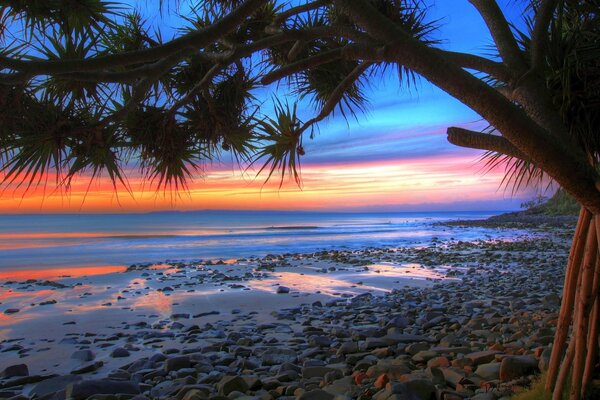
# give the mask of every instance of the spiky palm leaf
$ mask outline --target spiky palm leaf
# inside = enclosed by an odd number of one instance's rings
[[[119,3],[101,0],[5,0],[0,7],[0,13],[13,19],[22,21],[28,31],[32,33],[36,30],[44,31],[53,24],[60,26],[64,33],[79,35],[92,32],[101,33],[106,27],[113,24],[113,17],[118,13]]]
[[[546,56],[542,71],[554,105],[558,109],[571,137],[590,158],[596,166],[600,160],[600,88],[600,16],[597,12],[599,4],[597,0],[579,0],[575,1],[561,0],[550,26],[545,51]],[[525,186],[539,186],[551,184],[551,178],[534,164],[491,152],[484,155],[483,159],[487,170],[503,166],[507,172],[502,184],[512,188],[513,193]],[[531,32],[533,28],[533,19],[526,21],[530,32],[516,32],[521,47],[529,57]],[[532,1],[529,9],[537,8],[536,1]]]
[[[290,174],[298,185],[301,185],[300,164],[300,156],[304,155],[304,150],[302,144],[302,123],[297,116],[297,107],[296,103],[291,107],[287,102],[283,103],[276,99],[274,111],[274,118],[267,117],[257,122],[258,139],[261,143],[256,154],[253,164],[263,159],[263,164],[256,175],[259,176],[263,171],[267,170],[266,182],[270,179],[276,171],[279,171],[281,176],[279,187],[283,185],[286,174]]]

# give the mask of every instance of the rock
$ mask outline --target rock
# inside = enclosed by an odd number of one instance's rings
[[[381,359],[374,365],[368,368],[367,373],[368,377],[377,377],[382,374],[385,374],[392,378],[398,378],[403,375],[411,372],[411,368],[407,361],[402,360],[398,359]]]
[[[488,363],[479,365],[475,372],[476,375],[487,381],[495,380],[499,379],[500,369],[500,363]]]
[[[95,359],[95,353],[92,351],[88,349],[83,349],[85,350],[79,350],[74,352],[71,357],[72,359],[76,359],[84,362],[91,361]]]
[[[111,352],[110,356],[114,358],[121,358],[128,357],[130,356],[130,352],[126,349],[121,347],[118,347]]]
[[[40,306],[56,304],[57,302],[56,300],[52,299],[53,300],[44,301],[39,303]]]
[[[166,359],[164,366],[166,372],[176,371],[180,369],[187,368],[191,368],[191,361],[189,356],[176,356],[178,357],[173,357]]]
[[[65,375],[48,379],[39,383],[32,388],[29,394],[32,396],[35,395],[39,398],[44,396],[62,391],[64,391],[67,386],[72,383],[80,381],[83,379],[81,376],[75,375]]]
[[[315,389],[310,391],[305,392],[296,399],[298,400],[333,400],[335,396],[323,390],[319,389]]]
[[[306,367],[302,368],[301,373],[304,379],[309,379],[314,377],[318,377],[320,378],[324,377],[327,373],[331,372],[338,371],[337,369],[323,366],[309,366],[311,367]]]
[[[496,395],[493,394],[495,393],[480,393],[476,395],[472,397],[471,396],[471,400],[495,400],[497,399]]]
[[[8,315],[17,313],[21,310],[19,309],[13,308],[9,308],[4,311],[4,313]]]
[[[430,345],[426,343],[413,343],[405,347],[405,352],[413,356],[422,351],[427,351],[430,347]]]
[[[242,377],[238,376],[225,376],[218,382],[217,387],[219,394],[223,396],[227,396],[231,393],[235,391],[245,393],[249,389],[247,383]]]
[[[338,349],[336,354],[339,355],[344,355],[353,353],[357,353],[359,350],[358,343],[353,341],[348,341],[350,342],[345,342],[340,345]]]
[[[79,368],[75,369],[71,371],[71,374],[83,374],[91,372],[93,372],[99,369],[104,365],[104,361],[96,361],[96,362],[85,365]]]
[[[262,361],[264,365],[270,366],[275,365],[279,365],[285,363],[295,363],[297,359],[297,354],[295,351],[288,349],[281,349],[273,348],[265,351],[261,356]]]
[[[502,381],[509,381],[520,377],[525,376],[537,371],[538,367],[538,361],[532,356],[509,356],[504,358],[500,364],[499,376]]]
[[[397,315],[390,319],[385,325],[385,329],[396,328],[400,329],[404,329],[408,327],[409,326],[409,322],[407,318],[403,317],[404,316]]]
[[[28,368],[26,364],[18,364],[16,365],[8,366],[0,373],[0,377],[5,378],[20,377],[25,376],[29,376],[29,372]]]
[[[309,345],[313,347],[327,347],[331,346],[331,340],[328,336],[320,335],[314,335],[316,336],[311,336],[309,340]]]
[[[438,353],[434,351],[428,350],[422,350],[424,351],[420,351],[412,357],[412,360],[417,363],[425,363],[432,359],[436,358],[438,355]]]
[[[489,350],[485,351],[482,351],[470,353],[465,355],[465,357],[473,361],[473,365],[477,366],[477,365],[489,363],[495,360],[495,355],[501,353],[498,351]]]
[[[547,349],[544,349],[541,355],[539,360],[538,367],[541,372],[545,372],[547,371],[549,367],[551,354],[551,349],[549,348],[545,348]]]
[[[386,388],[388,390],[393,394],[400,394],[405,396],[409,399],[420,400],[429,400],[434,396],[436,389],[432,382],[426,379],[423,379],[419,377],[412,377],[411,375],[407,375],[406,381],[395,383],[389,383]]]
[[[140,389],[138,384],[130,382],[107,380],[85,380],[80,382],[70,383],[65,390],[65,396],[67,399],[71,398],[75,400],[79,400],[86,399],[91,396],[101,394],[122,394],[133,395],[140,394]]]
[[[290,292],[290,288],[289,288],[285,286],[278,286],[277,291],[278,294],[286,294]]]

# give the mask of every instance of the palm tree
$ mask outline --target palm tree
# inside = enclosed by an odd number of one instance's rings
[[[394,66],[403,78],[419,75],[467,105],[487,120],[493,130],[476,132],[457,127],[447,128],[450,143],[489,151],[492,162],[508,161],[517,177],[549,176],[583,205],[568,265],[563,298],[547,385],[557,399],[570,373],[570,399],[584,397],[597,362],[600,271],[598,244],[600,225],[600,175],[597,170],[599,153],[598,8],[598,0],[532,0],[530,11],[530,32],[515,34],[495,0],[469,0],[484,20],[492,36],[498,58],[441,50],[432,36],[435,26],[426,22],[426,9],[420,0],[309,0],[290,3],[272,0],[212,0],[198,3],[182,19],[186,21],[175,39],[166,41],[137,14],[114,2],[100,0],[6,1],[0,4],[0,160],[5,184],[42,185],[47,172],[56,172],[58,185],[66,185],[81,173],[107,174],[116,185],[128,186],[123,166],[136,164],[147,179],[160,187],[184,188],[188,178],[202,172],[204,162],[232,152],[241,163],[264,162],[270,177],[275,171],[296,174],[303,151],[303,141],[323,119],[336,112],[351,116],[365,105],[363,84]],[[286,102],[276,101],[274,116],[267,117],[254,95],[259,86],[285,79],[294,95],[311,99],[316,116],[303,122]],[[161,2],[163,12],[172,12],[174,6]]]

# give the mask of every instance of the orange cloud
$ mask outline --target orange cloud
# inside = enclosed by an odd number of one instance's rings
[[[0,213],[48,212],[140,212],[170,209],[186,210],[209,209],[340,210],[357,207],[432,204],[502,199],[504,193],[498,189],[504,172],[496,170],[483,175],[475,154],[463,154],[425,157],[413,159],[360,162],[350,164],[330,163],[308,164],[302,167],[302,188],[297,187],[293,181],[287,181],[280,189],[278,176],[264,185],[264,176],[255,177],[255,172],[251,171],[245,173],[223,165],[207,170],[205,176],[190,182],[188,191],[177,194],[169,191],[158,193],[137,177],[130,179],[131,194],[124,190],[115,191],[110,181],[104,177],[91,183],[84,176],[75,182],[68,192],[38,188],[30,190],[8,188],[0,198]]]

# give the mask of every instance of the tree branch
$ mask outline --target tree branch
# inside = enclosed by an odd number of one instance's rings
[[[537,69],[542,66],[544,59],[544,50],[547,40],[548,28],[551,21],[558,2],[557,0],[544,0],[536,13],[535,23],[531,41],[531,69]]]
[[[301,127],[300,132],[302,133],[311,126],[327,117],[335,108],[339,103],[343,97],[344,93],[372,64],[371,62],[363,62],[355,67],[338,85],[326,102],[318,115],[308,121]]]
[[[313,56],[288,64],[265,75],[261,80],[262,85],[267,85],[295,73],[303,70],[307,68],[314,67],[331,62],[338,59],[342,58],[342,54],[345,48],[338,48],[318,53]]]
[[[277,25],[284,21],[288,18],[295,15],[316,9],[329,4],[333,1],[331,0],[318,0],[290,8],[278,14],[273,21],[273,25]]]
[[[485,73],[498,80],[503,82],[508,83],[513,79],[510,70],[502,63],[493,61],[483,57],[466,53],[438,50],[441,55],[456,64],[464,68],[470,69]]]
[[[469,0],[470,3],[477,9],[484,20],[490,32],[502,59],[511,67],[521,69],[525,68],[522,54],[512,33],[504,15],[495,0]]]
[[[60,60],[56,61],[40,60],[26,61],[0,55],[0,67],[36,75],[51,75],[59,73],[94,71],[155,61],[189,49],[201,48],[237,28],[245,19],[249,15],[261,6],[266,3],[266,0],[247,0],[241,5],[218,21],[200,30],[182,36],[162,45],[143,50],[127,52],[81,60]]]
[[[447,138],[449,142],[457,146],[483,150],[493,151],[524,160],[529,162],[529,158],[503,137],[469,130],[457,127],[449,127],[447,130]]]
[[[209,84],[212,80],[222,69],[223,65],[219,64],[215,64],[209,71],[207,71],[203,78],[190,89],[187,94],[186,94],[174,104],[171,108],[172,111],[175,111],[190,101],[192,97]]]
[[[535,122],[523,109],[507,99],[496,90],[445,58],[430,47],[409,35],[386,17],[365,0],[334,0],[346,14],[369,34],[384,43],[394,45],[389,47],[392,51],[383,51],[382,56],[387,58],[388,62],[399,63],[421,75],[438,87],[465,104],[483,117],[493,126],[512,144],[552,177],[570,193],[581,200],[582,204],[593,212],[600,213],[600,195],[595,185],[600,178],[597,171],[590,165],[584,152],[578,147],[574,147],[563,139],[563,135],[555,135]],[[562,124],[558,129],[561,133],[566,130]]]

